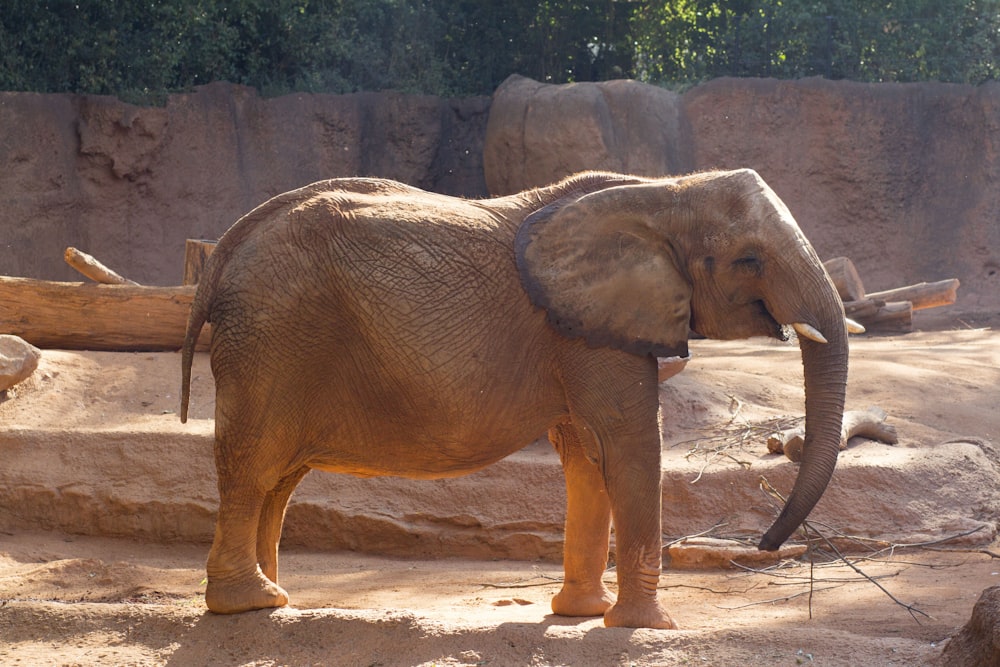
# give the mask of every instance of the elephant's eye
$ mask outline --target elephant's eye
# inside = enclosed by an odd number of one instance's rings
[[[734,261],[733,264],[734,269],[740,272],[750,274],[757,277],[761,277],[763,270],[763,266],[760,259],[753,255],[747,255],[749,256],[742,257]]]

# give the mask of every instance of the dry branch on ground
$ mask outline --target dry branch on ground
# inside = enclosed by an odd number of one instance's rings
[[[853,410],[844,412],[840,450],[845,450],[851,437],[859,436],[895,445],[898,439],[895,427],[886,423],[887,413],[879,407],[873,406],[865,410]],[[783,453],[792,461],[800,461],[805,437],[805,426],[798,427],[774,433],[767,438],[767,445],[770,452],[779,454]]]

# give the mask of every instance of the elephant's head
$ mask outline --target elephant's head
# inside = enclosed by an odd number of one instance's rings
[[[842,303],[819,258],[780,199],[753,170],[737,170],[619,185],[580,196],[568,196],[527,216],[517,233],[516,256],[523,283],[533,303],[546,309],[552,325],[568,336],[585,338],[591,345],[616,347],[639,355],[684,356],[690,329],[709,338],[730,339],[763,336],[785,339],[793,327],[798,333],[803,362],[806,399],[806,438],[800,472],[782,513],[761,540],[760,549],[776,550],[807,516],[826,488],[838,458],[848,362],[847,334]]]

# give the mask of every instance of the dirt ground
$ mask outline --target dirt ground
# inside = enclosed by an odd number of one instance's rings
[[[987,543],[889,549],[850,559],[870,580],[843,562],[787,562],[766,571],[664,569],[662,598],[681,628],[676,631],[605,629],[599,619],[569,619],[551,615],[548,601],[558,589],[561,567],[555,562],[452,558],[416,559],[301,548],[284,548],[281,578],[293,598],[290,608],[228,616],[210,615],[203,605],[205,544],[151,542],[14,527],[0,530],[0,665],[345,665],[933,665],[946,639],[965,623],[982,589],[1000,582],[1000,562],[987,551],[1000,549]],[[995,321],[940,317],[916,321],[921,330],[905,336],[854,338],[848,407],[881,406],[900,432],[899,448],[925,447],[958,440],[979,444],[997,469],[996,445],[1000,439],[1000,338]],[[33,398],[47,381],[35,380],[0,404],[0,421],[34,425],[57,422],[69,429],[86,428],[84,413],[117,422],[176,419],[177,358],[157,366],[164,376],[137,378],[126,356],[101,355],[101,390],[71,383],[97,357],[76,353],[44,360],[40,370],[80,395],[57,409]],[[787,404],[799,389],[801,368],[795,353],[762,351],[754,342],[693,346],[696,358],[679,378],[701,378],[705,386],[724,385],[744,402],[747,415],[796,410]],[[965,516],[982,521],[995,505],[971,500]],[[691,405],[685,420],[714,417],[711,410]],[[185,465],[164,455],[161,465]]]

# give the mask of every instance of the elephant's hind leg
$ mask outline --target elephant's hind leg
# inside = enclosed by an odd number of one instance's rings
[[[242,411],[234,416],[217,409],[215,454],[220,501],[214,540],[207,563],[208,584],[206,591],[206,604],[212,612],[229,613],[285,606],[288,602],[287,593],[264,573],[259,563],[258,544],[269,536],[260,534],[262,526],[267,533],[275,523],[280,531],[280,522],[272,518],[275,506],[281,504],[281,513],[294,485],[286,471],[298,471],[289,453],[274,444],[283,442],[283,434],[267,421],[267,413],[249,409],[253,404],[240,395]],[[217,381],[217,392],[231,388],[226,384]],[[276,558],[265,562],[276,568]]]
[[[599,468],[586,458],[575,429],[569,422],[552,427],[548,437],[559,453],[564,471],[567,494],[567,512],[565,530],[564,563],[564,587],[552,600],[553,613],[568,616],[601,616],[616,600],[601,580],[608,562],[611,516],[611,507]]]
[[[265,495],[262,490],[250,490],[243,486],[230,485],[225,491],[220,483],[220,505],[213,545],[210,551],[207,565],[208,583],[206,590],[206,604],[211,611],[225,614],[283,606],[288,603],[287,593],[263,574],[257,560],[257,532]]]
[[[277,485],[266,495],[260,516],[257,534],[257,557],[262,573],[274,583],[278,583],[278,550],[285,513],[289,499],[299,483],[310,470],[309,466],[302,466],[280,479]]]

